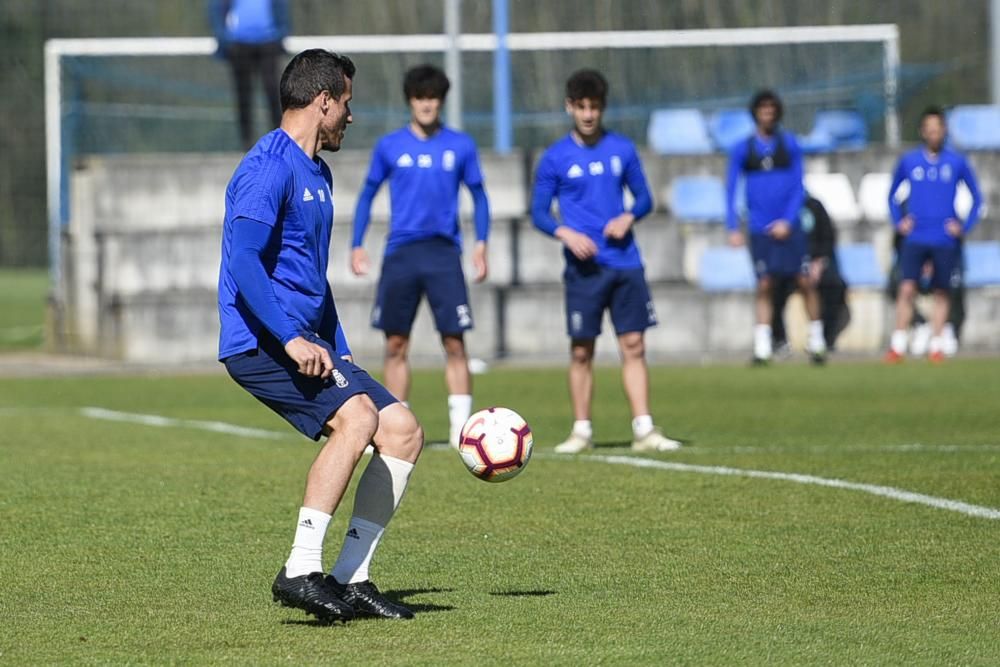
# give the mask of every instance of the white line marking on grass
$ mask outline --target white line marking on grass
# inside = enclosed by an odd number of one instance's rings
[[[286,433],[236,425],[224,422],[212,421],[179,419],[156,415],[123,412],[96,407],[84,407],[79,410],[79,414],[89,418],[108,421],[123,422],[158,427],[172,427],[187,428],[260,439],[286,439],[290,435]]]
[[[594,461],[617,465],[714,475],[732,476],[787,481],[797,483],[858,491],[907,503],[915,503],[981,518],[1000,520],[1000,509],[974,505],[958,501],[926,495],[892,487],[853,482],[810,475],[715,466],[708,466],[669,462],[653,459],[625,456],[598,456],[593,455],[577,457],[582,461]],[[565,458],[554,454],[543,458]]]
[[[920,504],[980,518],[1000,520],[1000,509],[991,508],[918,493],[892,487],[853,482],[810,475],[717,466],[709,466],[679,463],[631,456],[610,456],[590,455],[575,458],[582,461],[682,472],[786,481],[803,484],[858,491],[907,503]],[[79,414],[89,418],[159,427],[173,427],[188,428],[261,439],[283,439],[289,437],[287,433],[234,425],[225,422],[179,419],[156,415],[123,412],[95,407],[87,407],[79,409]],[[552,460],[569,458],[567,456],[544,452],[538,452],[536,457]]]

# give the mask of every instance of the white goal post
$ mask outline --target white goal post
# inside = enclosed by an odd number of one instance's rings
[[[494,52],[499,48],[513,51],[752,46],[833,43],[882,43],[883,53],[886,142],[896,147],[900,139],[897,105],[899,54],[899,30],[895,24],[679,30],[508,33],[502,41],[493,33],[461,34],[455,39],[447,34],[326,36],[295,36],[285,39],[289,51],[296,52],[309,48],[325,48],[345,53],[409,53],[428,52],[447,53],[456,46],[459,52]],[[52,39],[45,43],[44,71],[49,265],[52,297],[57,307],[63,304],[61,281],[61,234],[64,222],[65,167],[62,142],[63,110],[61,83],[63,57],[90,56],[111,56],[212,55],[218,45],[213,37],[193,38],[112,38]],[[461,80],[453,82],[453,96],[461,95]],[[511,91],[507,81],[506,95]]]

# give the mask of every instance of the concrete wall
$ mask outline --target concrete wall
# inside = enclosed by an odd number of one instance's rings
[[[65,315],[59,338],[66,350],[137,361],[194,362],[214,359],[218,332],[215,298],[225,187],[239,158],[234,155],[146,155],[90,158],[72,174],[72,219],[65,235]],[[559,243],[537,232],[527,218],[528,185],[533,156],[486,156],[483,163],[494,219],[489,255],[491,272],[487,283],[470,287],[476,328],[467,338],[472,355],[489,359],[501,354],[524,360],[563,360],[567,352],[561,284],[563,261]],[[651,359],[694,359],[749,354],[752,315],[749,293],[706,294],[692,285],[700,253],[708,246],[725,242],[720,225],[685,225],[672,218],[666,204],[670,181],[678,175],[724,174],[724,156],[662,158],[645,154],[645,167],[657,200],[657,211],[636,230],[661,324],[647,335]],[[387,228],[388,206],[386,187],[375,201],[373,221],[365,242],[374,265],[370,275],[356,278],[349,271],[350,224],[357,195],[367,169],[368,153],[345,150],[330,159],[335,179],[335,221],[329,275],[353,348],[367,364],[379,363],[383,340],[367,326]],[[842,350],[873,353],[885,345],[890,305],[877,289],[851,292],[853,322],[842,338]],[[1000,350],[1000,289],[971,290],[963,344],[979,349]],[[878,148],[867,151],[809,158],[808,171],[845,173],[856,189],[865,172],[890,171],[896,156]],[[1000,154],[973,154],[990,210],[1000,210]],[[413,337],[415,362],[440,360],[440,346],[425,306],[421,309]],[[888,263],[890,232],[885,222],[860,220],[841,230],[842,240],[873,240]],[[800,342],[804,321],[795,302],[788,310],[793,344]],[[604,360],[617,357],[608,322],[597,351]],[[990,218],[976,230],[975,238],[1000,238],[1000,226]],[[464,220],[468,221],[471,204],[463,193]],[[471,223],[465,223],[466,243],[471,246]]]

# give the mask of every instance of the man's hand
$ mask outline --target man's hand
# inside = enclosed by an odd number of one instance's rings
[[[573,230],[565,226],[560,226],[555,230],[555,235],[570,251],[578,260],[585,261],[593,257],[597,254],[597,247],[593,240],[584,234]]]
[[[635,221],[635,216],[629,212],[624,212],[609,221],[604,228],[603,233],[605,237],[617,240],[623,239],[629,232]]]
[[[963,227],[960,221],[953,218],[947,220],[945,224],[945,231],[951,236],[955,238],[960,238],[963,233]]]
[[[480,283],[484,281],[487,277],[488,273],[487,245],[485,241],[478,241],[474,247],[472,258],[475,275],[475,282]]]
[[[791,225],[786,219],[779,219],[772,222],[768,229],[768,234],[776,240],[781,241],[787,239],[791,234]]]
[[[745,245],[745,238],[743,233],[739,230],[734,230],[729,232],[728,237],[728,242],[730,246],[735,247],[741,247]]]
[[[907,236],[912,232],[914,225],[914,218],[910,215],[906,215],[899,223],[897,226],[897,231],[903,236]]]
[[[319,377],[325,379],[331,376],[334,364],[326,348],[320,345],[310,342],[300,335],[286,343],[284,348],[289,357],[298,365],[298,372],[309,377]]]
[[[370,268],[370,261],[367,253],[363,247],[352,248],[350,262],[351,260],[351,269],[354,275],[359,276],[363,276],[367,274]]]

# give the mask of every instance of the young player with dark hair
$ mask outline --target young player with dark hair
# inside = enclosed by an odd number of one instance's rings
[[[982,200],[974,172],[964,157],[945,147],[946,128],[943,110],[930,106],[921,116],[920,133],[923,146],[903,155],[896,166],[889,194],[889,205],[895,230],[903,237],[898,254],[901,275],[896,304],[896,324],[885,359],[889,363],[900,363],[904,358],[907,346],[907,330],[913,316],[913,304],[925,263],[932,264],[931,288],[933,293],[933,308],[931,318],[932,335],[929,347],[929,358],[934,362],[941,362],[944,358],[942,331],[949,317],[950,292],[961,280],[961,240],[977,223]],[[972,207],[965,221],[958,221],[954,206],[956,190],[959,182],[964,182],[972,195]],[[904,181],[909,181],[910,188],[905,215],[894,195]]]
[[[305,435],[314,439],[327,438],[309,471],[291,554],[271,586],[274,599],[330,622],[366,615],[394,618],[411,618],[410,610],[383,597],[368,577],[370,560],[403,495],[422,446],[422,432],[414,415],[352,360],[326,276],[333,215],[332,174],[318,154],[320,150],[338,151],[351,118],[350,107],[355,66],[347,57],[315,48],[296,55],[285,69],[280,83],[282,114],[280,127],[261,138],[239,164],[227,188],[218,299],[221,324],[219,357],[235,381]],[[369,442],[377,449],[358,482],[353,513],[341,552],[329,576],[323,576],[322,549],[327,527]]]
[[[757,279],[755,302],[756,325],[754,329],[753,360],[755,365],[766,364],[772,357],[772,292],[776,280],[794,277],[798,290],[802,293],[810,322],[807,349],[814,363],[825,362],[826,348],[817,291],[809,276],[808,242],[798,217],[804,200],[802,154],[794,135],[779,127],[783,108],[779,97],[773,91],[763,90],[755,94],[750,106],[758,131],[746,141],[735,146],[730,153],[727,177],[727,226],[731,246],[744,246],[747,240],[739,228],[736,201],[737,184],[741,176],[745,176],[750,250]]]
[[[351,264],[354,275],[366,275],[371,265],[362,243],[370,221],[371,203],[383,182],[389,180],[391,203],[390,227],[372,317],[372,326],[383,331],[386,339],[384,376],[388,390],[405,402],[410,390],[409,350],[411,329],[421,298],[427,297],[446,355],[445,377],[449,395],[450,444],[457,449],[461,430],[472,410],[472,385],[463,333],[474,325],[461,260],[461,239],[458,209],[459,184],[464,183],[473,197],[476,240],[472,259],[477,283],[487,278],[487,243],[490,221],[489,206],[475,144],[470,136],[442,125],[441,109],[450,86],[445,73],[432,65],[421,65],[407,71],[402,88],[412,116],[408,125],[381,138],[373,150],[369,172],[355,211]]]
[[[632,226],[652,210],[652,199],[635,146],[627,138],[606,130],[601,123],[609,87],[600,72],[586,69],[573,73],[566,85],[566,111],[574,123],[571,133],[545,150],[536,171],[531,210],[534,224],[543,232],[563,242],[566,267],[564,275],[567,327],[571,342],[569,385],[575,421],[569,438],[555,448],[560,453],[578,453],[593,446],[593,431],[590,417],[593,382],[593,361],[595,345],[605,310],[610,310],[621,352],[623,384],[632,411],[633,449],[639,451],[666,451],[678,449],[682,444],[665,436],[654,426],[649,407],[648,372],[645,359],[644,330],[657,324],[652,301]],[[626,186],[636,200],[630,210],[624,210],[623,193]],[[561,221],[554,218],[550,209],[554,198],[558,199]]]

